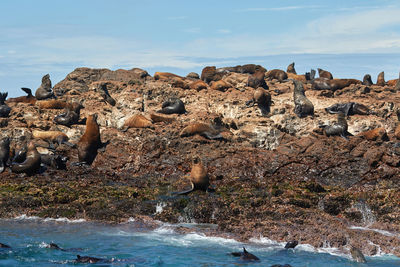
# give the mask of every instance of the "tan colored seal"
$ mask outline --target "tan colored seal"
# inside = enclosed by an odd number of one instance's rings
[[[52,99],[50,100],[41,100],[36,102],[36,104],[39,108],[44,109],[63,109],[67,107],[68,106],[67,102],[60,100]]]
[[[27,93],[27,96],[23,96],[12,98],[10,98],[5,102],[10,103],[28,103],[34,105],[36,102],[36,97],[33,96],[32,93],[31,89],[22,87],[22,90]]]
[[[197,123],[192,123],[184,128],[180,133],[180,137],[185,137],[195,135],[197,134],[209,139],[219,139],[223,138],[219,132],[213,127],[210,124],[202,122],[195,122]]]
[[[152,126],[152,121],[148,119],[144,116],[139,114],[135,114],[127,119],[124,124],[124,127],[131,128],[147,128]]]
[[[40,168],[41,161],[41,157],[38,151],[37,151],[35,143],[32,141],[30,141],[27,147],[27,152],[25,161],[21,163],[12,163],[11,170],[16,173],[25,173],[28,175],[32,175],[37,173]]]
[[[192,188],[188,190],[180,192],[174,193],[177,194],[182,195],[187,194],[196,190],[207,191],[210,184],[209,181],[209,177],[207,173],[207,170],[198,156],[195,156],[192,161],[192,166],[189,178],[191,183]]]

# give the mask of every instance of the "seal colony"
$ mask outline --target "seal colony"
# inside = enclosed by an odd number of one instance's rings
[[[157,80],[142,69],[115,70],[79,68],[53,87],[45,79],[40,88],[51,89],[54,95],[41,101],[25,88],[28,95],[8,100],[6,91],[2,91],[4,115],[0,120],[2,130],[0,154],[3,165],[0,215],[6,217],[21,213],[46,217],[65,216],[71,218],[119,221],[131,217],[145,216],[167,222],[190,221],[217,224],[219,232],[228,232],[247,240],[257,233],[275,240],[299,240],[317,247],[326,242],[339,249],[352,242],[364,253],[373,256],[376,243],[384,252],[398,254],[398,239],[347,228],[348,225],[362,225],[362,215],[358,204],[362,199],[370,207],[380,230],[397,231],[399,212],[394,204],[398,199],[399,138],[395,135],[400,123],[399,96],[394,81],[380,86],[362,77],[339,77],[332,72],[332,78],[315,78],[313,70],[302,73],[291,64],[287,71],[249,64],[240,66],[226,67],[207,66],[200,75],[192,73],[185,76],[159,73]],[[167,204],[161,211],[156,206],[160,201]],[[321,88],[312,87],[318,82],[328,84]],[[170,194],[178,190],[189,191],[181,194]],[[106,150],[101,141],[109,140]]]

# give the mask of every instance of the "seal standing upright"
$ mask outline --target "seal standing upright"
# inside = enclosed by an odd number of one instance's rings
[[[193,160],[190,176],[190,179],[192,187],[191,189],[184,191],[176,193],[180,195],[191,193],[190,192],[197,190],[206,191],[207,191],[208,188],[210,184],[209,179],[206,168],[204,166],[200,158],[201,157],[196,156]]]
[[[36,90],[35,95],[35,96],[37,100],[41,100],[49,98],[54,97],[54,93],[52,91],[52,85],[49,74],[47,74],[42,77],[42,82],[40,87]]]
[[[373,85],[372,78],[371,80],[371,76],[370,74],[366,74],[363,78],[363,80],[362,84],[368,86],[369,86]]]
[[[306,116],[309,115],[313,115],[314,113],[314,107],[312,103],[305,95],[305,91],[302,82],[295,80],[293,80],[294,86],[294,95],[293,93],[294,98],[294,102],[295,106],[294,111],[297,116],[301,118]]]
[[[32,141],[30,141],[27,147],[27,152],[25,161],[21,163],[14,163],[13,161],[12,165],[11,170],[16,173],[25,173],[30,176],[31,175],[36,174],[40,168],[41,161],[41,157],[38,151],[37,151],[35,143]]]
[[[10,140],[7,136],[6,138],[3,138],[0,142],[0,173],[3,172],[6,166],[7,162],[9,158],[10,150]]]
[[[91,165],[97,155],[97,150],[101,147],[101,143],[99,126],[97,122],[97,114],[92,114],[87,117],[86,123],[86,127],[85,132],[79,141],[77,145],[78,151],[78,158],[80,163],[85,163]]]
[[[383,71],[379,73],[377,78],[377,82],[376,85],[380,86],[384,86],[386,85],[384,75],[384,71]]]
[[[8,92],[4,93],[0,93],[0,117],[5,118],[7,118],[8,117],[11,110],[11,109],[7,104],[6,106],[5,101],[8,95]]]
[[[328,71],[324,70],[320,68],[316,69],[318,70],[319,76],[321,78],[333,79],[333,75]]]
[[[253,74],[248,77],[248,81],[247,84],[248,86],[257,89],[255,88],[261,87],[265,89],[268,89],[268,86],[265,81],[265,72],[261,70],[258,70]]]
[[[287,70],[286,72],[288,73],[297,74],[297,73],[294,66],[295,66],[295,62],[292,62],[292,63],[288,65]]]

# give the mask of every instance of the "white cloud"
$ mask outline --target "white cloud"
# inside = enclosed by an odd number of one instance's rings
[[[232,33],[231,32],[231,30],[225,29],[220,29],[216,31],[219,33],[226,34]]]
[[[305,9],[320,8],[320,6],[314,5],[310,5],[308,6],[293,6],[275,7],[271,7],[263,8],[265,7],[255,8],[247,8],[239,10],[236,11],[240,12],[255,12],[274,11],[283,11],[301,9]]]

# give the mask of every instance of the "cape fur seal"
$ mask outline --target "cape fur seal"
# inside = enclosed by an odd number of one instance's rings
[[[286,244],[284,248],[287,249],[292,248],[292,249],[296,247],[298,245],[298,241],[296,240],[290,240],[292,241],[288,241]]]
[[[207,67],[203,68],[201,75],[201,80],[202,80],[207,83],[209,83],[212,81],[217,81],[221,79],[226,72],[227,71],[217,71],[216,67],[214,66],[205,66]]]
[[[35,95],[36,99],[39,100],[43,100],[49,98],[54,97],[54,93],[52,91],[52,85],[49,74],[47,74],[42,77],[42,82],[40,87],[36,90]]]
[[[354,261],[362,263],[366,263],[367,262],[363,254],[360,250],[360,249],[357,248],[353,246],[350,247],[350,252],[351,256]]]
[[[399,78],[398,78],[394,87],[395,90],[398,91],[400,90],[400,72],[399,74]]]
[[[345,114],[341,112],[340,111],[337,115],[337,122],[335,122],[331,125],[324,125],[320,127],[323,128],[323,129],[327,137],[328,136],[340,136],[346,138],[348,138],[345,136],[350,134],[347,132],[348,126],[346,119]]]
[[[263,87],[261,88],[267,89],[269,88],[265,81],[265,72],[261,70],[258,70],[253,74],[248,77],[247,86],[254,88]]]
[[[39,108],[44,109],[63,109],[67,107],[68,106],[67,102],[60,100],[55,99],[51,99],[49,100],[45,100],[37,101],[36,104]]]
[[[309,115],[314,115],[314,107],[312,103],[305,95],[305,91],[302,82],[295,80],[293,80],[294,86],[294,94],[293,92],[294,102],[295,106],[294,111],[297,116],[301,118],[306,116]]]
[[[194,157],[192,162],[192,166],[189,179],[190,179],[191,184],[192,188],[188,190],[175,193],[175,194],[182,195],[188,194],[191,192],[196,190],[207,191],[210,184],[209,179],[206,168],[204,166],[200,158],[201,157],[195,156],[197,157]]]
[[[31,140],[27,146],[27,150],[26,157],[25,161],[21,163],[13,162],[11,168],[12,172],[19,173],[25,173],[30,176],[31,175],[35,174],[39,171],[41,162],[41,157],[38,151],[37,151],[35,143]]]
[[[376,85],[380,86],[384,86],[386,85],[384,75],[384,71],[383,71],[379,73],[377,78],[377,82]]]
[[[45,131],[33,130],[32,133],[33,138],[37,139],[41,139],[46,141],[49,143],[57,143],[58,145],[65,144],[71,147],[75,147],[75,145],[69,142],[68,143],[69,138],[66,134],[60,131]]]
[[[372,78],[371,80],[371,75],[367,74],[363,77],[363,81],[362,84],[368,86],[369,86],[373,85]]]
[[[91,165],[97,155],[98,151],[97,151],[102,145],[100,137],[100,131],[99,126],[97,122],[97,114],[92,114],[87,117],[86,124],[86,128],[84,133],[79,141],[77,145],[78,151],[78,158],[80,163]]]
[[[195,91],[200,91],[204,89],[207,89],[207,85],[204,81],[200,80],[196,80],[189,84],[189,88],[192,89],[197,90]]]
[[[0,248],[12,248],[10,246],[3,243],[0,243]]]
[[[155,72],[154,77],[155,80],[166,80],[174,78],[184,78],[180,76],[172,73],[166,72]]]
[[[151,127],[153,126],[152,121],[148,119],[144,116],[139,114],[136,114],[132,116],[125,120],[122,131],[126,131],[130,128],[146,128]]]
[[[288,76],[286,72],[282,70],[278,69],[272,69],[274,70],[267,71],[265,75],[265,79],[266,78],[270,80],[272,79],[276,79],[280,82],[284,82],[283,81],[288,79]]]
[[[325,109],[328,113],[332,114],[336,114],[340,112],[344,113],[346,117],[347,116],[358,114],[359,115],[368,115],[370,112],[369,108],[365,105],[353,102],[348,102],[350,103],[341,103],[335,104]]]
[[[290,64],[289,64],[287,68],[287,71],[286,71],[289,75],[289,73],[293,74],[297,74],[297,73],[294,66],[295,66],[295,62],[294,62]]]
[[[83,256],[77,255],[77,257],[75,261],[77,263],[92,263],[90,264],[97,263],[110,263],[111,261],[111,260],[99,258],[87,256]]]
[[[59,155],[57,154],[40,154],[41,158],[41,164],[45,166],[53,168],[59,170],[65,170],[66,168],[66,164],[68,160],[68,157]]]
[[[250,253],[243,247],[243,252],[232,252],[231,255],[236,257],[240,257],[240,260],[247,261],[260,261],[260,259],[256,256],[254,254]]]
[[[215,90],[221,91],[224,92],[228,89],[232,87],[232,85],[227,82],[223,80],[220,80],[216,81],[212,81],[210,84],[210,89]]]
[[[10,153],[10,140],[7,136],[0,141],[0,173],[2,173],[4,171],[8,161]]]
[[[102,96],[104,100],[112,106],[115,106],[116,102],[114,98],[111,97],[107,88],[107,83],[101,83],[99,86],[99,92],[101,96]]]
[[[53,121],[57,124],[63,125],[69,127],[74,124],[76,124],[79,122],[80,112],[80,110],[84,107],[79,103],[75,102],[71,102],[73,103],[67,104],[65,112],[62,113],[56,116]]]
[[[28,88],[22,87],[21,90],[23,90],[26,94],[27,92],[27,96],[22,96],[14,98],[9,98],[7,101],[7,103],[12,103],[10,102],[17,103],[28,103],[33,105],[36,103],[36,99],[32,94],[32,92],[30,88]]]
[[[4,92],[6,93],[0,93],[0,117],[5,118],[9,117],[9,116],[11,109],[8,105],[5,104],[5,101],[8,95],[8,92]]]
[[[223,137],[217,129],[216,129],[211,125],[207,123],[199,122],[195,122],[197,123],[192,123],[185,127],[180,133],[180,137],[186,137],[198,134],[208,139],[223,139]]]
[[[257,104],[262,114],[262,116],[266,116],[270,111],[270,106],[272,102],[271,99],[271,95],[266,91],[262,88],[260,87],[256,89],[253,95],[253,99],[247,102],[246,105],[249,106],[254,106],[254,104]]]
[[[333,75],[328,71],[324,70],[320,68],[316,69],[318,70],[319,76],[321,78],[333,79]]]
[[[171,117],[163,116],[153,113],[150,114],[150,119],[155,123],[159,122],[163,122],[170,123],[176,120],[174,117]]]
[[[312,81],[312,89],[315,90],[330,90],[334,91],[342,89],[349,86],[353,84],[359,84],[363,83],[359,80],[355,79],[333,79],[321,78],[317,78]]]
[[[177,98],[174,97],[169,99],[162,104],[162,109],[157,111],[158,113],[169,114],[182,114],[186,113],[185,106],[183,102],[183,101],[178,98]]]

